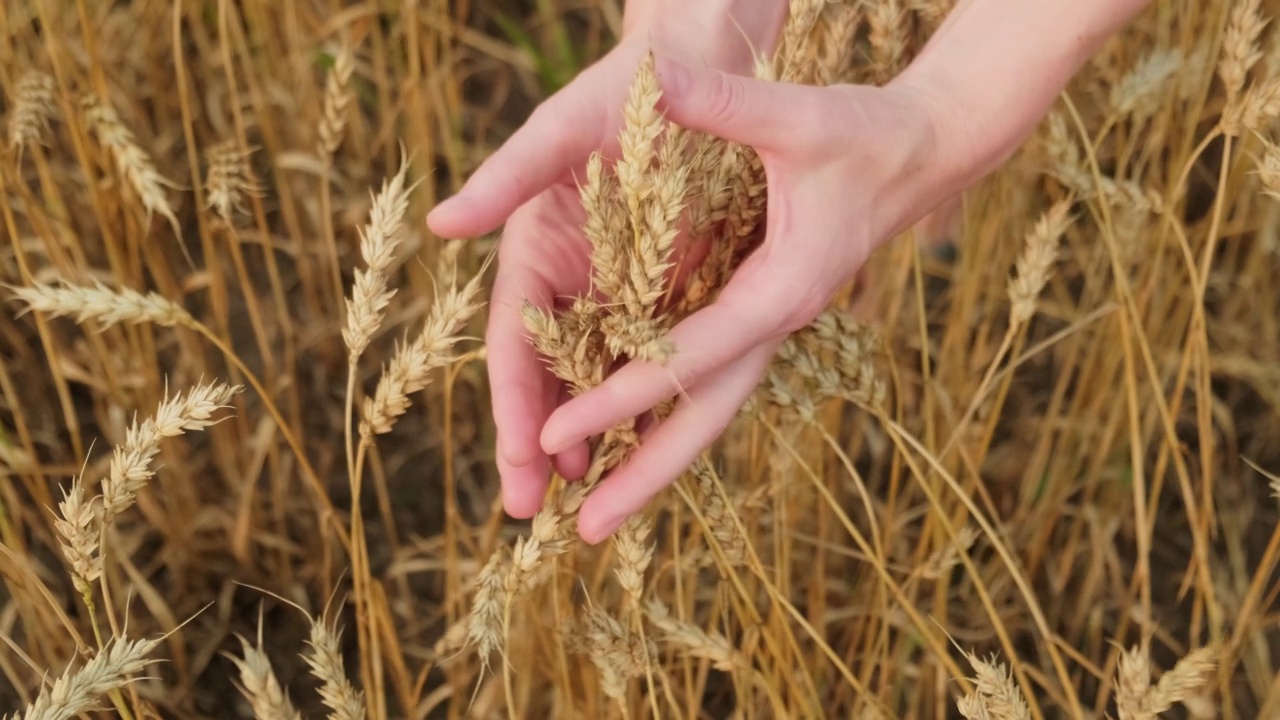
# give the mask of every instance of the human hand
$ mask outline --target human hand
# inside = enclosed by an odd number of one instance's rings
[[[641,58],[652,48],[700,65],[746,74],[752,69],[752,50],[765,51],[777,38],[788,4],[755,0],[709,0],[680,7],[671,0],[628,4],[627,29],[618,47],[538,108],[520,130],[475,172],[459,193],[433,210],[427,219],[431,230],[441,237],[475,237],[505,223],[486,336],[494,418],[498,434],[496,462],[502,479],[504,509],[513,517],[531,517],[542,505],[552,463],[561,475],[576,479],[587,470],[586,442],[571,442],[551,456],[541,449],[538,436],[552,410],[565,399],[562,383],[549,373],[526,338],[519,310],[524,300],[547,309],[557,301],[587,293],[590,276],[590,246],[580,230],[584,218],[575,184],[590,154],[601,149],[607,158],[616,155],[622,108]]]
[[[658,73],[663,92],[662,108],[673,123],[753,147],[761,157],[768,181],[767,220],[763,245],[741,266],[713,304],[682,321],[667,336],[676,351],[665,365],[634,360],[613,373],[603,384],[563,404],[548,418],[540,436],[542,451],[551,456],[577,451],[584,441],[679,394],[679,403],[666,419],[648,431],[626,461],[596,486],[579,511],[578,530],[587,542],[600,542],[682,473],[720,435],[762,378],[767,365],[786,336],[813,321],[833,296],[856,273],[876,246],[900,232],[958,189],[945,157],[939,154],[939,122],[934,97],[925,89],[903,81],[881,88],[848,85],[823,88],[762,82],[659,58]]]

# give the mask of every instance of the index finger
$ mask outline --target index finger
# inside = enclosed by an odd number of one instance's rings
[[[542,449],[553,454],[650,410],[656,404],[692,387],[711,372],[807,323],[825,304],[827,297],[797,264],[772,261],[758,253],[744,263],[715,303],[697,312],[672,329],[667,339],[675,345],[675,353],[666,364],[631,360],[599,386],[569,401],[552,414],[541,433]]]

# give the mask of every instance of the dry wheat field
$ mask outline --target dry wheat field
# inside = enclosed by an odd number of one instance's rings
[[[482,332],[497,237],[451,242],[430,236],[422,219],[546,98],[618,40],[619,0],[5,0],[0,18],[0,716],[19,718],[994,718],[1280,718],[1280,144],[1280,1],[1170,0],[1155,3],[1085,67],[1016,156],[964,196],[948,242],[936,247],[914,231],[884,247],[839,302],[785,343],[762,385],[715,447],[610,541],[589,547],[576,537],[575,513],[593,483],[624,459],[638,440],[634,421],[594,439],[587,480],[554,486],[532,522],[507,519],[499,501]],[[591,243],[594,295],[524,312],[529,339],[570,388],[587,390],[628,359],[662,362],[667,328],[709,302],[760,238],[767,180],[753,151],[666,123],[651,62],[637,66],[620,138],[625,158],[597,156],[582,170],[576,220]],[[949,11],[948,0],[795,0],[778,50],[757,61],[758,78],[797,83],[884,83],[910,60]],[[678,226],[709,242],[701,265],[679,274]]]

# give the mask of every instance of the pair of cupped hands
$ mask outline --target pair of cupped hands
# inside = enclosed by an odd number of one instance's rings
[[[618,46],[534,111],[525,124],[478,169],[459,192],[430,211],[427,224],[436,235],[448,238],[476,237],[503,226],[486,336],[503,503],[509,515],[527,519],[542,507],[552,468],[571,481],[584,475],[588,462],[587,439],[678,395],[675,411],[644,434],[629,459],[600,482],[581,507],[577,525],[584,541],[599,542],[684,472],[725,429],[764,375],[768,363],[788,334],[812,322],[880,244],[910,226],[954,191],[937,171],[940,122],[938,95],[905,75],[883,87],[845,85],[820,87],[751,80],[752,52],[770,49],[779,37],[786,3],[759,3],[769,9],[753,17],[689,19],[631,18]],[[576,184],[592,151],[616,158],[622,108],[641,61],[652,50],[662,94],[660,109],[676,124],[752,147],[760,155],[767,177],[767,219],[763,243],[739,268],[714,303],[687,318],[669,332],[676,351],[666,364],[632,361],[619,369],[597,388],[571,399],[529,344],[519,311],[526,300],[545,308],[590,290],[590,246],[581,229],[584,218]]]

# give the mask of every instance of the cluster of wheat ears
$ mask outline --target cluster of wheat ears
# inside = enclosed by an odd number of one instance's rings
[[[639,444],[634,420],[592,439],[589,469],[581,483],[556,480],[531,524],[504,522],[495,500],[491,429],[477,372],[486,350],[474,337],[493,252],[483,243],[431,242],[414,217],[434,182],[409,178],[424,159],[459,180],[489,142],[458,129],[449,115],[483,118],[459,88],[467,72],[509,91],[495,67],[618,22],[611,2],[589,4],[587,29],[540,6],[540,20],[559,23],[540,41],[516,32],[501,2],[490,9],[518,39],[507,50],[470,11],[364,9],[342,18],[368,35],[366,51],[346,33],[307,100],[286,99],[310,72],[298,64],[323,7],[87,8],[63,18],[48,1],[0,11],[5,73],[8,154],[0,167],[4,294],[15,310],[0,328],[0,670],[19,719],[68,718],[112,709],[122,717],[695,717],[778,717],[1153,718],[1177,706],[1190,718],[1280,716],[1276,614],[1280,527],[1265,496],[1280,493],[1273,436],[1280,428],[1280,297],[1271,279],[1280,252],[1280,147],[1270,137],[1280,110],[1280,51],[1267,51],[1262,1],[1159,3],[1091,62],[1021,154],[965,198],[952,261],[915,242],[896,242],[871,261],[870,277],[787,341],[727,435],[662,496],[597,549],[578,542],[574,516],[589,492]],[[651,55],[636,68],[615,155],[594,154],[577,178],[579,225],[590,247],[590,293],[520,308],[529,340],[571,394],[589,391],[625,362],[666,362],[670,328],[711,301],[760,240],[767,207],[765,170],[753,150],[667,122]],[[797,83],[888,82],[950,12],[948,0],[795,0],[776,51],[756,63],[758,79]],[[103,69],[113,61],[144,78],[160,52],[172,56],[177,89],[151,122],[168,134],[134,132]],[[111,43],[136,24],[173,37],[153,45]],[[102,460],[80,439],[91,428],[118,440]],[[394,167],[370,194],[352,190],[376,167]],[[301,130],[280,108],[307,108],[316,122]],[[193,98],[191,77],[208,77],[207,98]],[[190,180],[171,178],[184,157]]]

